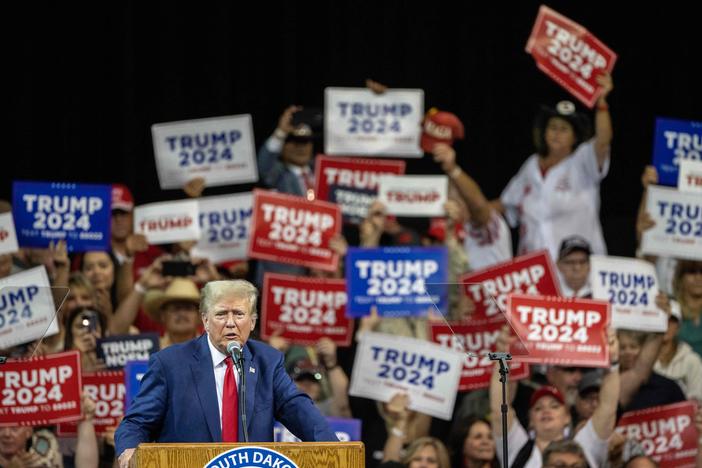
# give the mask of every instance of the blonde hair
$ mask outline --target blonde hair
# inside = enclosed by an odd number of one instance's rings
[[[693,311],[690,306],[686,303],[683,292],[683,283],[682,278],[688,268],[695,266],[702,266],[702,262],[691,260],[679,260],[676,266],[673,281],[673,290],[676,300],[680,303],[682,315],[684,319],[691,320],[697,319],[702,314],[702,310]]]
[[[409,465],[413,456],[422,449],[427,446],[431,446],[435,449],[440,468],[451,468],[448,452],[445,446],[440,440],[433,437],[427,437],[429,436],[416,439],[408,446],[402,459],[401,462],[407,466]]]
[[[256,309],[258,292],[257,288],[249,282],[244,280],[223,280],[209,282],[201,289],[200,313],[205,316],[217,300],[223,297],[228,296],[242,297],[248,300],[250,307],[250,312],[253,317],[257,317]]]

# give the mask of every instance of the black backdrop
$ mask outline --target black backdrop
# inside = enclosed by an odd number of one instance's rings
[[[157,122],[242,113],[253,113],[256,140],[259,145],[273,129],[279,113],[289,102],[321,107],[324,86],[360,86],[370,76],[392,87],[423,87],[427,105],[455,112],[466,125],[467,139],[457,145],[461,164],[477,179],[489,197],[496,197],[532,149],[529,129],[539,103],[553,104],[568,95],[538,70],[523,49],[537,13],[539,2],[495,2],[491,5],[435,2],[356,2],[202,2],[181,6],[168,2],[123,2],[74,5],[69,1],[43,5],[26,2],[23,11],[5,17],[6,113],[13,122],[6,133],[0,197],[10,198],[12,179],[124,182],[132,187],[138,202],[181,198],[183,193],[159,191],[151,146],[150,125]],[[681,3],[659,2],[650,7],[628,2],[558,2],[548,5],[585,26],[620,55],[614,71],[615,89],[610,98],[615,133],[612,168],[602,188],[602,214],[606,237],[611,253],[627,255],[634,253],[633,219],[640,194],[640,172],[650,159],[654,116],[700,119],[702,112],[699,15]],[[436,172],[430,161],[411,161],[409,172]],[[208,189],[207,194],[246,190],[248,186]]]

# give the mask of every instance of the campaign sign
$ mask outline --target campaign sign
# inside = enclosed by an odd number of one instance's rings
[[[668,324],[668,318],[665,312],[657,307],[655,301],[659,289],[654,265],[644,260],[620,257],[612,257],[593,255],[589,258],[591,264],[590,281],[593,298],[607,301],[611,304],[613,328],[622,329],[637,330],[649,332],[666,332]]]
[[[300,197],[257,189],[254,193],[254,211],[251,223],[253,230],[249,246],[248,257],[297,265],[329,271],[337,270],[339,257],[329,247],[330,239],[341,232],[341,213],[338,206],[332,203],[317,200],[313,201]]]
[[[384,204],[389,214],[400,216],[445,216],[444,205],[447,199],[448,191],[448,176],[379,176],[378,200]]]
[[[361,419],[354,419],[327,417],[326,419],[332,431],[334,431],[340,442],[361,441]],[[274,442],[300,442],[302,441],[293,434],[283,425],[277,420],[274,425]]]
[[[360,223],[367,215],[368,209],[378,194],[378,179],[379,175],[404,174],[405,170],[405,162],[400,160],[390,160],[355,158],[330,157],[323,155],[317,155],[315,167],[315,192],[318,199],[324,200],[336,203],[340,206],[344,221],[356,224]]]
[[[691,193],[684,193],[671,188],[650,186],[647,191],[647,210],[655,223],[654,227],[643,232],[641,244],[642,253],[646,254],[695,260],[702,260],[702,198],[699,194]]]
[[[536,295],[561,295],[556,275],[548,251],[540,251],[515,258],[490,267],[465,274],[459,279],[465,286],[465,293],[474,304],[475,308],[472,318],[476,319],[493,317],[505,310],[506,306],[507,295],[511,293],[520,293]]]
[[[532,55],[539,69],[592,109],[601,91],[595,77],[612,71],[617,57],[615,53],[583,27],[542,4],[525,49]]]
[[[124,401],[125,403],[125,411],[128,410],[132,402],[138,393],[140,388],[142,378],[148,369],[148,361],[128,361],[124,369],[125,397]]]
[[[361,317],[369,314],[372,306],[376,306],[379,315],[387,317],[412,316],[423,316],[435,305],[444,316],[447,312],[448,304],[448,287],[447,283],[448,267],[447,251],[445,247],[384,247],[382,248],[349,248],[345,262],[348,296],[350,301],[347,307],[347,316],[352,317]],[[427,284],[431,284],[431,294],[427,290]]]
[[[4,278],[0,279],[0,349],[6,349],[24,343],[30,342],[45,336],[50,336],[59,332],[58,323],[55,319],[56,310],[48,276],[45,267],[41,265]]]
[[[298,465],[284,455],[274,450],[268,448],[253,446],[247,446],[231,449],[219,454],[210,460],[205,464],[205,468],[269,468],[273,467],[286,468],[298,468]]]
[[[95,414],[92,422],[97,436],[103,435],[115,429],[124,415],[124,406],[125,388],[123,371],[100,371],[92,374],[83,374],[83,389],[96,404]],[[77,422],[70,422],[57,425],[57,436],[75,436],[77,432]]]
[[[357,155],[407,157],[421,157],[423,153],[419,146],[424,96],[422,89],[391,89],[379,95],[365,88],[337,88],[327,87],[325,91],[325,153],[331,155]]]
[[[566,298],[551,296],[533,296],[521,294],[510,294],[507,299],[506,317],[529,354],[518,356],[521,361],[537,364],[552,364],[565,366],[610,367],[607,330],[610,320],[610,306],[606,302],[586,299]]]
[[[346,281],[342,279],[325,279],[266,273],[264,277],[264,284],[262,296],[261,319],[262,338],[267,340],[278,331],[280,336],[300,345],[313,345],[323,337],[328,337],[340,346],[350,346],[354,323],[345,315],[347,302]]]
[[[450,421],[452,414],[463,364],[463,356],[459,353],[441,346],[423,340],[379,333],[367,332],[362,337],[357,347],[349,391],[349,395],[387,402],[397,393],[407,393],[409,397],[409,409]]]
[[[199,208],[199,221],[201,236],[198,242],[191,252],[191,256],[206,258],[216,264],[221,262],[246,259],[246,253],[248,248],[251,218],[253,210],[253,194],[245,193],[201,198],[197,200]]]
[[[695,414],[698,406],[692,401],[683,402],[624,413],[617,423],[616,431],[628,438],[638,441],[644,450],[646,455],[651,457],[663,468],[696,468],[696,457],[699,449],[698,434],[695,425]]]
[[[697,161],[689,160],[680,160],[679,171],[678,188],[681,192],[702,194],[702,160]]]
[[[17,239],[12,213],[4,213],[0,215],[0,255],[9,254],[16,252],[19,250]]]
[[[158,333],[145,333],[137,335],[125,335],[111,336],[97,340],[97,357],[103,360],[108,369],[122,369],[129,361],[148,360],[150,356],[159,350],[160,346]]]
[[[198,200],[182,200],[178,201],[154,203],[138,206],[134,210],[134,233],[145,235],[149,244],[162,244],[193,240],[199,240],[200,234]]]
[[[193,178],[200,177],[205,179],[206,186],[216,186],[254,182],[258,181],[258,175],[251,116],[250,114],[153,124],[151,128],[156,165],[161,189],[180,189]]]
[[[696,121],[688,121],[673,119],[657,118],[655,126],[654,146],[652,161],[658,172],[659,184],[676,187],[678,181],[679,164],[686,160],[698,161],[702,160],[702,122]]]
[[[13,211],[15,226],[20,246],[46,248],[51,242],[66,241],[69,252],[73,252],[110,249],[111,205],[111,186],[68,183],[26,182],[13,182]]]
[[[487,353],[496,351],[496,341],[505,322],[504,317],[498,316],[490,319],[474,320],[467,322],[457,322],[450,325],[439,323],[429,323],[431,341],[447,348],[460,352],[463,356],[463,366],[458,391],[467,391],[489,387],[492,372],[496,363],[490,360]],[[509,377],[512,382],[529,376],[529,365],[520,361],[514,360],[508,362],[510,371]]]
[[[62,422],[81,420],[81,370],[80,355],[77,350],[60,353],[27,359],[9,360],[0,367],[0,387],[1,391],[0,426],[42,426],[56,424]]]

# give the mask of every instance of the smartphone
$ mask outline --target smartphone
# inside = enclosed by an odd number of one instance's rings
[[[191,276],[195,275],[195,266],[190,261],[176,260],[168,260],[162,262],[162,276]]]
[[[81,325],[85,328],[90,332],[95,332],[97,329],[98,319],[95,313],[91,311],[87,311],[81,315]]]

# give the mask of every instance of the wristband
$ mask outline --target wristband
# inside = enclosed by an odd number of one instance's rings
[[[134,291],[142,295],[146,294],[147,290],[139,282],[135,282],[134,285]]]
[[[393,426],[391,429],[391,434],[399,438],[404,438],[405,436],[405,432],[398,428]]]
[[[287,133],[281,129],[277,127],[273,134],[277,139],[284,140],[287,138]]]
[[[611,363],[610,368],[610,372],[614,372],[618,371],[620,366],[619,361],[613,363]]]
[[[606,111],[610,108],[609,107],[607,103],[599,103],[596,108],[597,108],[598,111]]]
[[[451,170],[449,174],[448,174],[451,179],[455,179],[456,178],[461,174],[462,170],[458,165],[453,169]]]

